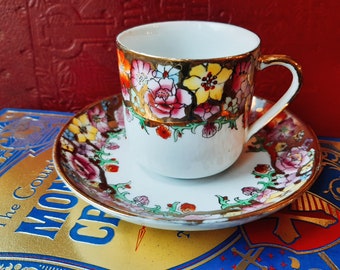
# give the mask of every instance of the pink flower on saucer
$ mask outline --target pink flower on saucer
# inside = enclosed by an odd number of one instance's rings
[[[109,130],[108,122],[107,118],[106,113],[105,111],[96,106],[95,108],[89,109],[88,113],[89,119],[92,125],[99,131],[103,133]]]
[[[302,147],[294,147],[287,151],[279,153],[275,164],[277,168],[286,174],[296,174],[300,168],[304,166],[309,163],[311,157],[309,156],[309,152],[304,149],[306,148]]]
[[[262,204],[266,203],[267,200],[269,200],[271,195],[273,191],[269,189],[266,189],[264,190],[260,193],[258,195],[255,200],[255,202]]]
[[[244,187],[241,189],[243,194],[247,196],[251,196],[255,195],[261,191],[256,187],[248,186],[249,187]]]
[[[283,141],[291,137],[295,134],[295,130],[297,126],[294,122],[292,118],[287,118],[289,119],[284,120],[277,125],[268,135],[268,139],[272,141]]]
[[[148,85],[149,89],[145,95],[145,100],[149,107],[152,113],[158,118],[173,118],[180,119],[185,117],[185,111],[186,107],[192,103],[192,96],[185,90],[177,88],[171,79],[160,79],[159,81],[151,80]]]
[[[71,166],[78,174],[81,177],[88,180],[92,180],[96,179],[99,175],[100,171],[99,168],[94,165],[89,159],[84,156],[78,154],[74,154],[74,155],[68,152],[65,152],[66,156],[69,161]]]
[[[123,106],[121,106],[116,110],[114,111],[114,115],[119,128],[123,128],[125,127],[124,118],[124,111]]]
[[[150,202],[148,197],[144,195],[140,195],[142,196],[137,196],[133,198],[133,200],[137,205],[144,206],[148,205]]]

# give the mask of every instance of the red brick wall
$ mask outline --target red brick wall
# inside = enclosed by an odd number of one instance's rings
[[[115,50],[115,36],[122,30],[135,25],[157,21],[189,19],[220,21],[240,25],[258,33],[262,40],[262,51],[267,54],[272,53],[288,54],[294,58],[302,65],[304,74],[304,84],[300,93],[289,108],[312,127],[318,135],[340,137],[340,102],[339,85],[340,81],[339,46],[340,1],[336,0],[227,0],[223,1],[205,0],[154,0],[81,0],[77,1],[55,0],[1,0],[0,5],[0,107],[28,108],[67,111],[76,111],[88,104],[106,96],[119,92]],[[288,84],[289,77],[286,71],[281,68],[272,68],[258,74],[256,94],[272,100],[277,99]]]

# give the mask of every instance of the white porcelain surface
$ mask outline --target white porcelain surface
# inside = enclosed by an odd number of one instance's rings
[[[182,137],[175,141],[173,138],[164,139],[155,132],[156,128],[145,127],[141,128],[138,118],[129,121],[125,121],[126,132],[128,139],[128,145],[134,153],[133,158],[138,163],[152,171],[161,175],[176,178],[192,179],[210,176],[220,172],[232,165],[241,154],[244,142],[245,131],[242,125],[242,117],[239,117],[236,122],[239,129],[230,129],[227,125],[223,125],[219,131],[215,135],[210,138],[204,138],[202,135],[203,126],[197,127],[194,133],[187,131],[183,132]]]
[[[232,56],[243,54],[253,50],[257,48],[260,42],[260,38],[254,33],[246,29],[234,25],[222,23],[202,21],[174,21],[170,22],[165,22],[148,24],[139,26],[129,29],[118,35],[117,40],[125,47],[134,51],[154,56],[158,56],[166,58],[187,59],[199,59],[216,58]]]

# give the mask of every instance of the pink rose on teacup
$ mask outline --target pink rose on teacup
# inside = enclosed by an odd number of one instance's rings
[[[176,87],[172,79],[164,78],[166,79],[154,80],[150,80],[148,84],[148,90],[145,95],[145,100],[149,107],[151,111],[155,116],[159,118],[163,118],[167,117],[179,119],[183,118],[186,114],[185,113],[185,108],[192,103],[192,96],[185,90]]]

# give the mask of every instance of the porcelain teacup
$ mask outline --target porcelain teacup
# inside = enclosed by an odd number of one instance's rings
[[[125,114],[125,127],[131,153],[135,161],[147,169],[162,175],[177,178],[200,178],[218,173],[228,168],[238,159],[246,142],[289,104],[300,88],[302,80],[301,67],[287,55],[262,55],[260,51],[260,38],[254,33],[246,29],[233,25],[221,23],[200,21],[171,21],[142,25],[126,30],[117,36],[117,47],[120,77]],[[256,72],[272,65],[279,65],[288,69],[292,75],[292,82],[288,89],[272,108],[252,124],[248,125],[248,117],[254,93],[254,76]]]

